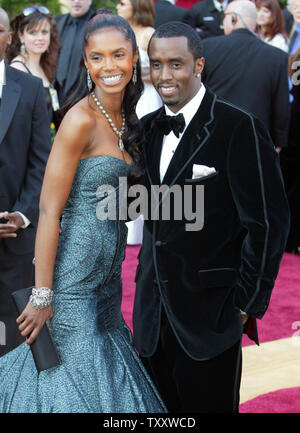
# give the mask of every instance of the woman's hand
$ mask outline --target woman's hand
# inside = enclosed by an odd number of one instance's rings
[[[32,307],[29,301],[24,310],[21,314],[17,319],[17,323],[19,324],[19,329],[22,336],[26,337],[26,344],[30,345],[34,342],[47,319],[52,320],[53,316],[52,306],[50,305],[47,307],[39,310]]]

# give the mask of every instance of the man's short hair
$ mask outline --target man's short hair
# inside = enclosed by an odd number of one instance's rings
[[[202,57],[203,53],[202,43],[200,38],[197,33],[190,25],[178,21],[171,21],[173,22],[168,22],[161,25],[154,31],[148,45],[148,55],[149,53],[149,49],[151,42],[153,38],[164,38],[179,37],[183,36],[187,38],[188,49],[193,55],[195,60]]]

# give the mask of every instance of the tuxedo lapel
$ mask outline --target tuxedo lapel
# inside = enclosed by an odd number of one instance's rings
[[[19,99],[21,95],[21,86],[14,80],[13,75],[14,75],[10,67],[6,66],[5,68],[6,80],[6,84],[3,86],[2,99],[0,111],[0,143],[2,142],[5,136],[15,112]]]
[[[208,126],[213,121],[213,110],[216,97],[209,89],[206,89],[205,95],[195,115],[186,129],[171,160],[165,175],[161,183],[171,186],[180,179],[185,177],[184,174],[187,167],[202,147],[208,140],[210,133]]]

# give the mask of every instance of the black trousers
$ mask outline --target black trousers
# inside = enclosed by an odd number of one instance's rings
[[[149,373],[157,388],[169,412],[174,413],[238,413],[239,393],[241,374],[241,340],[221,354],[209,360],[199,361],[194,360],[185,353],[179,344],[172,330],[164,312],[162,316],[159,342],[155,354],[148,358],[141,357],[142,362]]]
[[[32,260],[32,254],[26,262],[12,264],[12,262],[6,263],[0,263],[0,357],[12,350],[20,344],[24,342],[25,338],[21,336],[16,320],[18,315],[11,297],[11,293],[19,289],[32,286],[34,277],[34,267],[31,262]]]

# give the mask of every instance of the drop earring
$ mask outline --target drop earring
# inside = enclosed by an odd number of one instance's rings
[[[24,41],[21,41],[20,51],[21,55],[25,56],[27,51],[26,50],[25,44]]]
[[[92,82],[89,71],[87,68],[87,86],[89,91],[93,90],[92,89]]]
[[[137,69],[136,64],[133,69],[132,81],[134,85],[137,83]]]

